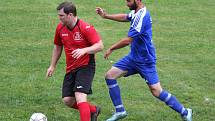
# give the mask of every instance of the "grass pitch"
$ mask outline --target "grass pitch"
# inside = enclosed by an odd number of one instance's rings
[[[13,0],[1,0],[0,9],[0,13],[1,17],[0,22],[0,79],[0,121],[27,121],[34,112],[41,112],[47,115],[49,121],[79,121],[79,113],[64,106],[61,100],[61,86],[65,70],[65,56],[63,55],[59,62],[55,73],[52,78],[45,80],[45,74],[50,62],[53,45],[53,40],[55,28],[58,22],[56,10],[57,5],[63,0],[21,0],[17,1]],[[215,121],[215,88],[214,62],[215,44],[214,40],[215,36],[214,8],[215,4],[213,0],[164,0],[158,1],[146,0],[147,7],[150,11],[154,21],[153,26],[153,39],[157,52],[157,68],[159,73],[159,77],[164,88],[173,94],[183,103],[185,107],[189,107],[194,110],[193,117],[194,121]],[[117,81],[121,87],[122,96],[125,107],[129,114],[125,121],[172,121],[181,120],[179,115],[164,104],[151,95],[145,83],[146,82],[137,75],[126,78],[122,78]],[[93,24],[101,35],[106,49],[121,38],[126,36],[129,27],[129,23],[119,23],[108,20],[104,20],[95,14],[95,7],[100,6],[104,8],[110,13],[128,12],[125,1],[113,0],[74,0],[77,6],[79,18]],[[102,112],[98,120],[104,120],[108,118],[114,110],[109,97],[107,88],[104,79],[105,72],[111,67],[112,63],[103,59],[103,52],[97,53],[97,69],[94,81],[93,88],[94,94],[88,98],[93,103],[102,106]],[[116,61],[128,53],[129,48],[127,47],[113,53],[110,58],[111,61]]]

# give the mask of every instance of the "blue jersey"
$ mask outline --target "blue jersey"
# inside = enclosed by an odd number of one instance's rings
[[[136,12],[133,10],[127,15],[127,19],[131,22],[130,28],[127,36],[133,38],[133,42],[132,40],[130,47],[130,52],[128,56],[134,61],[136,62],[147,63],[155,63],[156,61],[155,47],[154,46],[152,40],[152,20],[150,16],[150,14],[146,9],[146,7],[145,7]]]

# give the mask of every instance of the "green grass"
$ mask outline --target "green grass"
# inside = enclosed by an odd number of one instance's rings
[[[33,112],[41,112],[47,115],[49,121],[79,121],[79,113],[66,107],[61,100],[61,86],[65,70],[65,58],[64,54],[58,64],[56,72],[52,78],[45,80],[45,74],[50,62],[53,45],[53,38],[56,25],[58,22],[56,11],[56,6],[63,0],[21,0],[17,1],[13,0],[1,0],[0,9],[0,13],[1,17],[0,22],[0,79],[0,121],[27,121]],[[176,96],[186,107],[190,107],[194,110],[193,117],[193,121],[215,121],[215,86],[214,63],[215,59],[214,55],[215,51],[214,33],[215,29],[215,13],[214,8],[215,4],[213,0],[180,0],[162,0],[157,3],[153,0],[146,0],[146,4],[154,20],[153,29],[153,39],[157,52],[157,67],[162,86]],[[124,121],[173,121],[180,120],[180,116],[164,104],[152,96],[145,83],[146,82],[137,75],[126,78],[122,78],[118,81],[121,88],[122,96],[124,104],[129,115]],[[129,23],[119,23],[102,19],[95,14],[95,7],[98,6],[104,7],[109,13],[128,12],[125,1],[113,0],[76,0],[75,2],[78,8],[78,16],[88,22],[94,25],[101,35],[106,49],[121,38],[126,36],[129,27]],[[103,58],[103,53],[97,53],[97,69],[94,81],[93,88],[94,94],[88,98],[94,104],[99,104],[102,108],[102,113],[98,120],[104,120],[108,118],[114,110],[109,97],[107,88],[104,79],[104,74],[112,65]],[[120,50],[116,51],[111,55],[110,60],[116,61],[128,53],[129,48],[127,47]]]

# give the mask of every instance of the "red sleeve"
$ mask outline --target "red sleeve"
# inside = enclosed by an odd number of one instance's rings
[[[84,34],[86,35],[84,35],[86,38],[92,45],[100,41],[101,39],[98,33],[93,26],[88,25],[84,27],[86,28],[83,30],[85,30]]]
[[[63,25],[59,24],[58,25],[55,32],[54,43],[56,45],[63,46],[63,44],[61,40],[60,33],[61,28],[62,30],[62,26]]]

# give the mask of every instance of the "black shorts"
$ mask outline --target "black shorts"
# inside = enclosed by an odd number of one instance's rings
[[[94,77],[95,71],[95,63],[91,64],[81,67],[70,72],[65,75],[63,83],[62,93],[62,97],[73,97],[75,96],[75,92],[81,92],[87,94],[92,94],[92,88],[91,90],[92,82]]]

